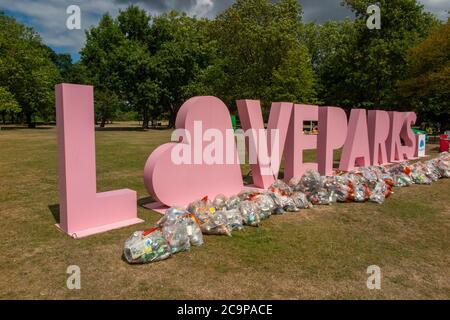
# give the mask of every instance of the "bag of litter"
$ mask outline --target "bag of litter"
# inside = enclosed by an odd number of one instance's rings
[[[228,222],[226,217],[222,212],[216,211],[216,212],[209,214],[209,215],[206,221],[200,225],[200,228],[203,234],[214,235],[224,235],[231,236],[231,231],[229,227],[228,226]]]
[[[243,224],[243,219],[239,209],[234,209],[230,210],[226,210],[221,212],[222,215],[226,218],[227,226],[230,231],[239,231],[244,229]]]
[[[188,251],[190,248],[190,241],[187,230],[187,225],[185,220],[181,219],[170,225],[165,225],[162,229],[163,236],[171,248],[173,254],[184,251]]]
[[[125,241],[124,250],[124,256],[128,263],[133,264],[140,264],[160,261],[169,258],[172,253],[170,246],[164,238],[162,232],[157,228],[152,228],[145,231],[136,231]]]
[[[254,226],[259,226],[260,222],[259,209],[258,205],[254,202],[253,201],[245,200],[240,203],[240,211],[245,225]]]
[[[227,197],[222,194],[218,194],[220,195],[217,195],[212,203],[216,210],[220,211],[224,209],[226,207]]]
[[[307,198],[307,197],[303,192],[297,191],[299,192],[293,192],[291,196],[291,198],[293,201],[297,209],[304,209],[311,208],[312,206],[312,205]]]

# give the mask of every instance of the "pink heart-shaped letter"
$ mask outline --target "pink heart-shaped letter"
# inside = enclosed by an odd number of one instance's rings
[[[191,98],[183,104],[178,113],[176,121],[177,131],[184,131],[182,142],[178,143],[167,143],[158,147],[148,158],[144,171],[144,183],[150,195],[163,204],[169,206],[179,205],[184,206],[195,200],[208,196],[213,199],[217,194],[231,195],[239,193],[243,187],[243,183],[240,166],[237,160],[237,155],[230,115],[227,107],[219,98],[209,96]],[[177,158],[180,154],[179,150],[183,150],[183,159],[191,160],[180,163]],[[220,136],[224,139],[220,142]]]

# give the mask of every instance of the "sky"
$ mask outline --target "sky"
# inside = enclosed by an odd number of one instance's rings
[[[153,16],[174,9],[185,12],[191,16],[214,18],[219,13],[230,6],[235,0],[139,0],[135,1],[117,0],[0,0],[0,9],[8,15],[13,16],[20,22],[33,27],[42,36],[44,43],[59,53],[70,53],[75,61],[79,59],[78,53],[83,46],[85,38],[85,31],[91,27],[97,25],[102,15],[108,11],[113,17],[118,14],[119,10],[124,9],[131,4],[136,4],[147,11]],[[307,22],[315,21],[321,23],[330,20],[341,20],[347,17],[353,17],[352,11],[340,5],[341,0],[299,0],[304,12],[303,19]],[[450,0],[418,0],[424,5],[425,10],[433,13],[442,20],[446,20],[448,16],[447,12],[450,7]],[[78,5],[81,10],[81,30],[69,30],[66,26],[66,21],[69,16],[66,11],[70,5]]]

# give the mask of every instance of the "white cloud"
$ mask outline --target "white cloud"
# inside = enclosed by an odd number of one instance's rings
[[[419,2],[423,4],[426,11],[432,12],[433,13],[440,19],[445,21],[448,17],[448,11],[450,8],[450,4],[449,0],[419,0]]]

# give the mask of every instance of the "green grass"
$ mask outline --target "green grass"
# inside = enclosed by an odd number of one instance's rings
[[[81,298],[196,299],[242,298],[269,299],[274,298],[389,299],[450,298],[450,211],[448,203],[450,180],[441,180],[430,186],[415,186],[395,190],[394,196],[383,205],[368,203],[335,204],[331,206],[319,206],[299,213],[272,217],[260,227],[234,233],[233,237],[205,236],[205,245],[177,255],[168,260],[153,264],[131,266],[121,259],[124,240],[134,231],[153,224],[158,218],[157,214],[139,207],[138,214],[146,223],[75,240],[60,232],[54,225],[57,221],[51,210],[58,203],[56,133],[54,128],[29,130],[21,129],[0,131],[0,251],[0,298],[12,298],[77,299]],[[146,131],[97,131],[96,138],[98,192],[127,187],[136,190],[139,200],[148,196],[143,183],[143,170],[146,159],[153,149],[170,139],[170,130],[150,130]],[[68,290],[66,286],[66,268],[73,264],[81,266],[81,290]],[[380,266],[382,273],[381,290],[368,290],[366,268],[374,264]],[[305,160],[312,161],[313,153],[306,153]]]

